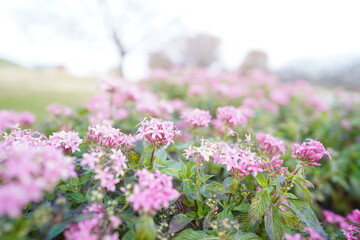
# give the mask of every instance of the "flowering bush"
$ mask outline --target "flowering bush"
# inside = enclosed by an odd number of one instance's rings
[[[359,112],[355,110],[360,101],[341,92],[336,92],[336,101],[328,104],[307,82],[281,83],[271,74],[258,71],[249,72],[247,76],[226,72],[213,73],[204,69],[175,70],[154,72],[146,79],[137,83],[130,83],[123,79],[105,78],[100,82],[101,95],[92,97],[85,109],[74,110],[54,103],[47,108],[51,114],[46,124],[40,124],[38,130],[23,129],[33,122],[28,117],[26,122],[15,113],[5,110],[0,112],[0,239],[148,239],[222,239],[288,239],[359,239],[360,215],[355,205],[360,203],[358,164],[359,152]],[[344,217],[333,212],[350,213]],[[348,197],[344,200],[338,197],[346,193]]]

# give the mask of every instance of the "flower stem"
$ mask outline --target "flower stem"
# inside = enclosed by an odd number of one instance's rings
[[[150,168],[153,168],[154,154],[156,150],[156,146],[155,145],[151,155],[150,162]]]

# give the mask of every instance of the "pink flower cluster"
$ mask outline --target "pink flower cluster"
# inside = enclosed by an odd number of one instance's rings
[[[14,111],[8,110],[0,110],[0,132],[6,129],[19,124],[27,126],[32,124],[35,120],[35,116],[32,113],[28,112],[24,112],[18,113]]]
[[[360,239],[360,210],[356,209],[355,209],[345,217],[339,215],[332,212],[328,210],[323,210],[323,213],[325,222],[330,223],[336,223],[342,230],[344,235],[347,239],[348,240],[356,239]]]
[[[47,106],[47,111],[51,114],[56,117],[61,116],[69,116],[73,114],[73,112],[71,108],[55,103],[53,103]]]
[[[308,140],[300,144],[295,143],[292,149],[292,157],[300,160],[302,164],[312,166],[321,166],[318,162],[324,155],[329,155],[327,156],[331,157],[330,154],[320,142],[312,139],[306,139]]]
[[[172,181],[172,177],[162,173],[158,169],[153,173],[149,172],[145,169],[137,171],[135,175],[139,177],[138,183],[134,185],[133,192],[127,199],[132,205],[134,211],[138,211],[144,214],[150,214],[155,215],[157,210],[161,209],[162,207],[167,208],[169,207],[169,202],[174,200],[178,198],[180,194],[173,187]]]
[[[64,153],[68,153],[72,152],[73,153],[76,151],[80,151],[79,146],[82,142],[82,139],[79,137],[77,132],[72,132],[74,131],[69,132],[63,131],[59,131],[61,132],[56,132],[52,134],[49,138],[49,144],[54,147],[60,149],[64,151]]]
[[[285,148],[283,141],[269,134],[263,133],[259,133],[255,135],[258,142],[258,147],[261,152],[271,157],[284,153],[286,151]]]
[[[310,235],[306,238],[302,238],[301,234],[298,233],[294,235],[286,234],[285,235],[285,240],[325,240],[320,234],[313,229],[311,228],[305,228],[306,232]]]
[[[218,154],[216,154],[220,151],[219,147],[220,143],[215,143],[205,139],[201,139],[201,144],[199,147],[191,146],[184,150],[184,156],[188,159],[193,158],[197,164],[199,164],[203,161],[207,161],[206,162],[210,161],[211,156],[215,162],[216,161]]]
[[[97,143],[104,147],[115,148],[121,147],[126,148],[131,148],[132,146],[131,137],[123,133],[118,129],[116,129],[106,124],[102,124],[104,125],[97,125],[94,127],[89,127],[87,134],[87,139],[88,141]]]
[[[34,147],[39,146],[44,146],[48,145],[48,140],[46,136],[41,133],[36,131],[34,132],[29,129],[26,129],[22,130],[18,128],[15,127],[11,128],[11,132],[8,134],[3,132],[3,136],[5,140],[6,145],[21,145],[23,144]]]
[[[225,106],[223,107],[219,107],[216,112],[217,114],[217,118],[215,121],[215,125],[217,126],[226,125],[231,128],[234,128],[239,125],[245,126],[247,124],[247,120],[243,114],[242,114],[241,110],[232,106]]]
[[[256,176],[258,172],[262,172],[264,170],[260,167],[259,162],[260,164],[261,160],[260,158],[256,156],[256,154],[248,150],[245,150],[237,148],[229,148],[231,149],[227,149],[221,157],[221,161],[224,166],[226,166],[227,170],[233,176],[237,178],[242,178],[252,173],[255,177]]]
[[[176,127],[173,122],[161,120],[156,118],[152,118],[148,121],[146,117],[139,125],[140,125],[137,132],[140,137],[145,138],[152,144],[156,146],[158,146],[164,144],[169,144],[173,142],[173,138],[180,135],[181,133]]]
[[[83,220],[77,223],[69,225],[65,231],[64,234],[66,240],[80,240],[78,239],[87,240],[96,240],[100,239],[105,240],[116,240],[119,238],[118,234],[113,231],[118,228],[121,223],[121,219],[116,216],[112,215],[110,216],[106,216],[103,205],[93,204],[83,211],[84,214],[92,214],[91,218]]]
[[[212,118],[209,111],[205,110],[197,109],[189,109],[185,111],[181,114],[181,117],[189,126],[194,127],[207,127],[211,121],[211,117]]]
[[[280,155],[273,156],[270,161],[264,160],[258,162],[258,165],[263,171],[264,172],[268,173],[270,176],[274,176],[282,174],[284,174],[287,168],[282,166],[284,160],[280,159]]]
[[[0,180],[3,184],[0,187],[0,216],[7,215],[11,217],[18,217],[21,213],[23,207],[30,202],[41,200],[43,191],[50,191],[61,179],[65,179],[76,176],[72,158],[66,157],[59,151],[49,146],[39,147],[30,146],[25,144],[9,145],[2,144],[0,147]]]
[[[124,154],[119,150],[112,149],[111,154],[107,155],[107,154],[103,152],[99,152],[85,153],[81,162],[82,166],[88,165],[90,169],[94,171],[95,173],[94,179],[100,180],[100,185],[105,188],[109,191],[115,191],[116,184],[120,182],[119,176],[124,176],[124,170],[127,169],[126,158]]]

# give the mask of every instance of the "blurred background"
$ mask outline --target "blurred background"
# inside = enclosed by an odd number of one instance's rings
[[[40,116],[49,102],[57,102],[72,106],[84,103],[95,91],[97,78],[107,75],[119,75],[134,81],[145,77],[153,68],[192,67],[208,67],[218,70],[223,69],[244,72],[253,67],[276,72],[281,80],[288,81],[303,79],[325,87],[343,87],[354,90],[360,89],[360,32],[358,28],[360,21],[360,2],[344,0],[340,1],[295,1],[277,0],[267,1],[215,0],[211,1],[199,0],[194,1],[144,0],[19,0],[8,1],[0,0],[0,108],[12,108],[19,111],[30,110]]]

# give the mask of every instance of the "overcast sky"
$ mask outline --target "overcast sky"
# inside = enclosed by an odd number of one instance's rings
[[[351,55],[360,53],[360,33],[359,29],[360,17],[360,1],[338,0],[298,0],[250,0],[246,1],[238,0],[156,0],[153,7],[166,19],[177,18],[185,26],[188,33],[205,32],[218,36],[222,39],[221,52],[221,59],[225,68],[236,69],[247,51],[254,49],[265,50],[269,54],[272,67],[279,67],[294,59],[307,57],[322,58],[340,54]],[[78,74],[101,73],[117,65],[117,56],[114,48],[107,37],[94,37],[84,31],[83,37],[63,37],[47,27],[39,27],[34,29],[29,33],[19,19],[19,10],[40,8],[38,0],[0,0],[0,57],[8,58],[28,66],[59,64],[65,65],[70,71]],[[84,15],[82,4],[88,0],[60,0],[71,4],[72,8],[56,9],[57,13],[63,11],[62,16],[70,21],[72,29],[83,24],[90,26],[95,30],[92,34],[106,35],[100,25],[94,19]],[[129,57],[126,67],[128,75],[134,78],[142,76],[146,71],[146,53],[141,48]],[[75,14],[77,18],[69,18]]]

